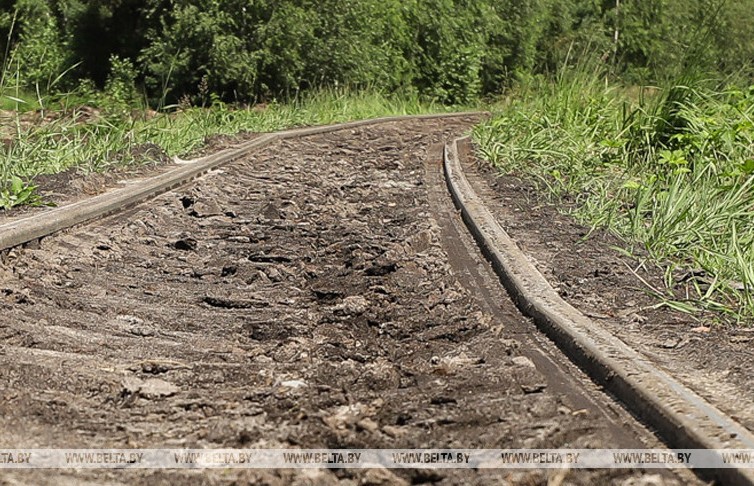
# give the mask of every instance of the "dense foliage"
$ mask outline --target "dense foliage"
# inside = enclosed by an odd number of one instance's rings
[[[745,71],[754,55],[754,33],[749,27],[754,13],[754,0],[655,0],[650,2],[633,0],[197,0],[0,0],[0,41],[5,63],[3,89],[10,85],[28,92],[58,92],[77,88],[80,82],[123,90],[125,84],[134,85],[153,102],[182,100],[202,105],[217,100],[251,102],[296,95],[300,90],[336,85],[409,90],[445,102],[466,102],[483,94],[499,92],[514,82],[561,65],[570,52],[595,51],[614,74],[627,76],[631,81],[652,81],[693,64],[701,70]]]

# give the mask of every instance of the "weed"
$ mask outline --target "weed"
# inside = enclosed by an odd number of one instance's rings
[[[27,182],[16,176],[12,176],[4,188],[0,188],[0,209],[8,210],[16,206],[24,205],[35,206],[42,205],[42,199],[36,192],[37,187]]]

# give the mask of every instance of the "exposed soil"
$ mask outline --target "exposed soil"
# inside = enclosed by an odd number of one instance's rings
[[[41,243],[9,251],[0,264],[0,384],[1,444],[18,448],[182,447],[313,448],[525,448],[658,447],[656,440],[570,366],[515,309],[459,234],[460,221],[448,197],[439,196],[439,144],[466,131],[475,120],[459,118],[394,123],[281,142],[203,177],[192,186],[166,194],[131,211],[43,239]],[[687,485],[690,478],[631,470],[575,470],[564,475],[540,471],[450,470],[372,470],[80,471],[0,471],[0,484],[311,484],[554,484]]]
[[[754,328],[721,325],[719,320],[710,314],[691,315],[656,306],[658,301],[649,288],[664,289],[663,275],[658,267],[636,261],[615,250],[626,244],[605,231],[591,231],[569,216],[530,183],[513,175],[502,175],[476,157],[470,147],[464,147],[462,154],[467,177],[504,228],[565,300],[608,329],[633,348],[650,357],[653,361],[750,430],[754,431],[754,389],[751,372],[754,367]],[[691,272],[688,277],[678,279],[690,286]]]

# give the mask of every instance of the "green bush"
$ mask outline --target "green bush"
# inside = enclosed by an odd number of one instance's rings
[[[104,92],[105,96],[113,103],[119,107],[126,108],[133,106],[138,103],[138,93],[135,86],[137,76],[135,67],[131,61],[127,59],[122,59],[116,55],[112,55],[110,59],[110,73],[107,79]]]
[[[744,79],[754,74],[751,64],[754,54],[754,0],[659,0],[645,3],[637,0],[257,0],[123,0],[99,2],[80,0],[0,0],[0,43],[6,43],[5,68],[13,61],[19,80],[32,89],[66,90],[76,86],[79,79],[90,79],[103,90],[111,73],[111,57],[132,61],[137,83],[153,101],[206,104],[209,98],[247,102],[297,96],[300,91],[329,86],[372,87],[376,89],[410,91],[445,102],[465,102],[486,94],[494,94],[579,58],[585,52],[596,52],[611,76],[619,76],[631,82],[658,82],[688,71],[737,74]],[[73,67],[62,81],[60,75]]]
[[[17,71],[21,87],[25,89],[45,93],[51,90],[59,82],[61,77],[69,66],[69,60],[67,54],[67,46],[62,38],[51,9],[46,2],[35,0],[17,1],[18,40],[11,52],[9,60],[9,69]]]
[[[523,91],[498,115],[474,130],[482,155],[503,171],[528,176],[556,198],[568,200],[576,216],[588,224],[613,230],[629,244],[643,246],[653,262],[665,268],[668,289],[679,286],[673,275],[700,268],[709,277],[704,284],[685,286],[683,297],[668,290],[660,296],[666,304],[687,309],[711,308],[729,311],[740,319],[754,320],[754,112],[754,88],[714,90],[711,83],[685,78],[662,89],[645,90],[638,97],[629,90],[604,83],[604,71],[583,68],[563,70],[556,81],[538,80],[529,91]]]
[[[207,1],[176,5],[161,16],[159,28],[148,32],[150,43],[142,52],[139,59],[147,74],[145,81],[152,93],[159,93],[162,98],[169,97],[175,100],[185,96],[192,96],[196,102],[200,85],[204,79],[210,91],[226,98],[246,100],[253,96],[257,76],[255,51],[256,41],[253,26],[249,25],[247,7],[233,4],[246,3],[229,0]]]
[[[372,86],[392,90],[410,83],[412,76],[405,54],[412,40],[404,12],[410,4],[394,0],[367,0],[359,2],[345,2],[338,0],[324,0],[312,4],[313,15],[318,21],[314,32],[316,41],[308,46],[310,55],[305,76],[308,87],[334,84],[358,87]]]

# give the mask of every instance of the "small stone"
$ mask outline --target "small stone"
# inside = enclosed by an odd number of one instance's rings
[[[660,348],[661,347],[665,349],[675,349],[679,344],[681,340],[678,338],[669,338],[660,344]]]
[[[338,310],[340,310],[346,315],[359,315],[364,313],[369,307],[369,303],[364,297],[360,296],[351,296],[344,298],[342,303],[338,306]]]
[[[21,304],[34,305],[35,303],[34,299],[31,298],[31,291],[29,288],[25,288],[20,291],[14,294],[16,304]]]
[[[336,408],[335,413],[322,418],[323,422],[336,432],[344,430],[360,421],[365,411],[365,406],[359,402],[354,404],[341,406]]]
[[[436,366],[435,373],[447,375],[453,374],[458,370],[481,364],[485,361],[480,358],[473,358],[468,356],[465,352],[462,352],[456,356],[447,356],[440,359]]]
[[[191,216],[202,218],[224,214],[223,213],[222,209],[216,204],[210,201],[199,201],[193,204],[193,209],[190,213]]]
[[[363,430],[370,432],[374,432],[378,430],[379,426],[376,422],[369,418],[365,418],[357,422],[357,426]]]
[[[145,326],[134,326],[127,330],[131,334],[140,337],[152,337],[156,335],[155,331]]]
[[[520,366],[532,368],[536,368],[535,364],[528,357],[522,356],[517,356],[512,359],[513,363],[518,366]]]
[[[546,389],[547,385],[543,383],[536,383],[534,384],[522,384],[520,385],[523,392],[526,394],[538,393]]]
[[[141,388],[143,381],[135,377],[126,377],[122,383],[122,391],[126,394],[134,394],[138,393]]]
[[[143,383],[138,393],[146,398],[155,398],[168,397],[176,394],[180,389],[174,384],[161,379],[150,379],[143,382]]]
[[[281,219],[281,214],[279,210],[273,203],[269,203],[262,209],[261,213],[264,218],[268,220],[277,220]]]
[[[387,425],[382,428],[382,432],[389,436],[393,438],[398,438],[405,435],[406,431],[402,427]]]
[[[264,273],[265,272],[267,277],[273,282],[279,282],[282,280],[282,276],[280,272],[280,271],[273,267],[271,267],[264,269]]]
[[[197,247],[197,240],[190,238],[179,239],[179,240],[175,241],[173,245],[175,249],[183,251],[195,251]]]
[[[518,356],[511,359],[515,367],[513,370],[513,376],[525,394],[537,393],[543,391],[547,386],[546,380],[538,370],[533,362],[528,357],[522,356]]]
[[[181,390],[174,384],[161,379],[152,378],[145,381],[135,377],[126,377],[122,383],[123,391],[127,394],[137,394],[148,399],[152,399],[173,396]]]
[[[302,380],[288,380],[290,381],[285,381],[280,383],[281,386],[284,387],[295,389],[296,389],[308,386],[306,382]]]

